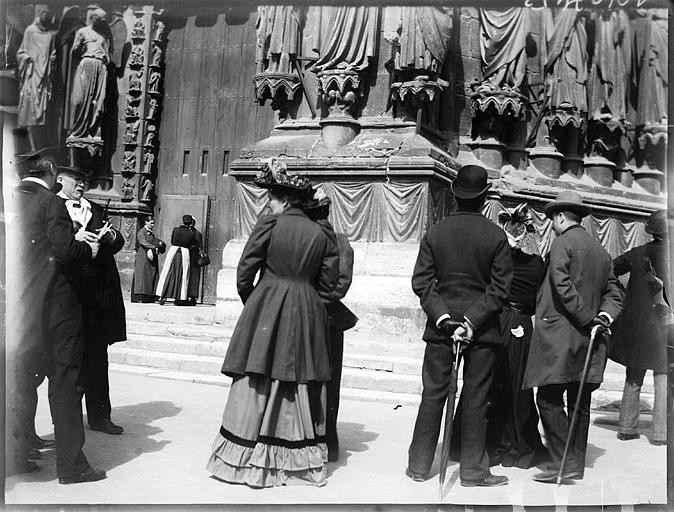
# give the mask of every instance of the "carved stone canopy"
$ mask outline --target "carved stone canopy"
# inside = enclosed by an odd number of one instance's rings
[[[405,101],[405,98],[409,95],[413,96],[417,101],[424,102],[432,102],[435,98],[436,93],[440,93],[449,83],[446,81],[438,78],[437,81],[430,80],[430,77],[426,75],[419,75],[414,80],[403,82],[395,82],[390,86],[393,96],[401,101]]]
[[[351,90],[356,92],[360,86],[360,76],[357,71],[350,69],[331,69],[322,71],[317,74],[319,93],[327,93],[331,90],[336,90],[342,95]]]
[[[299,77],[295,74],[289,73],[260,73],[254,77],[255,89],[255,98],[261,105],[268,99],[274,100],[279,92],[284,92],[287,100],[294,100],[297,93],[300,90],[301,84]]]
[[[642,128],[637,139],[639,144],[640,149],[644,149],[648,144],[655,146],[664,141],[666,144],[668,140],[667,127],[666,119],[665,122],[660,124],[648,124]]]
[[[520,119],[524,117],[527,101],[525,96],[519,92],[517,88],[508,86],[496,87],[486,82],[484,83],[474,83],[470,84],[471,110],[471,116],[475,117],[480,113],[485,113],[492,109],[500,116],[508,116]]]
[[[550,113],[546,115],[546,122],[551,130],[556,127],[562,128],[571,127],[584,131],[587,126],[587,114],[579,111],[577,108],[569,104],[565,104],[551,109]]]

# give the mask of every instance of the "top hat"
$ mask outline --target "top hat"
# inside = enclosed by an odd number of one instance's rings
[[[562,211],[570,211],[575,213],[581,217],[587,216],[591,211],[590,207],[583,203],[582,196],[577,192],[573,190],[564,190],[559,192],[556,199],[545,206],[544,211],[547,217],[550,218],[556,213]]]
[[[463,166],[459,169],[457,177],[451,184],[451,189],[455,197],[462,199],[473,199],[485,193],[491,186],[487,179],[487,172],[485,168],[478,165],[471,164]]]
[[[667,236],[667,210],[659,210],[652,213],[649,218],[645,226],[645,231],[650,234],[657,237],[663,238]]]
[[[77,176],[84,178],[88,178],[94,173],[90,170],[78,167],[68,166],[57,166],[56,171],[57,169],[57,174],[65,173]]]

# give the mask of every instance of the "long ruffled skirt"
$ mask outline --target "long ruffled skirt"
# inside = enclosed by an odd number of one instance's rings
[[[322,487],[326,482],[327,449],[325,440],[326,383],[300,384],[276,380],[263,375],[252,374],[236,378],[232,385],[224,412],[221,427],[212,445],[212,453],[206,468],[215,477],[226,482],[244,484],[258,488],[284,485],[311,484]]]

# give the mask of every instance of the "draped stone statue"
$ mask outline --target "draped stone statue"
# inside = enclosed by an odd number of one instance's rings
[[[617,9],[609,11],[595,11],[593,14],[595,33],[594,53],[589,86],[589,119],[616,123],[621,123],[627,118],[627,94],[628,72],[632,58],[631,43],[632,39],[628,17],[624,10]]]
[[[394,66],[396,70],[421,70],[436,74],[440,72],[446,56],[452,27],[452,9],[447,7],[422,6],[424,7],[400,7],[400,18],[396,20],[396,38],[390,42],[397,43],[394,59]]]
[[[48,7],[43,4],[38,4],[35,9],[36,17],[33,23],[26,28],[21,45],[17,53],[18,68],[20,80],[20,95],[18,109],[18,126],[34,126],[46,124],[47,111],[51,96],[56,59],[56,32],[49,29],[52,15]]]
[[[74,61],[79,57],[79,62],[75,71],[70,96],[70,119],[68,136],[65,143],[69,146],[85,148],[93,156],[101,153],[103,142],[101,135],[101,118],[104,112],[108,67],[110,60],[110,43],[107,26],[107,13],[98,7],[90,15],[89,25],[77,30],[71,51],[71,57]]]
[[[487,82],[495,88],[512,87],[517,87],[521,86],[526,75],[526,35],[531,32],[529,14],[527,9],[517,7],[501,10],[479,9],[480,29],[480,51],[484,78],[483,83]]]
[[[667,117],[668,55],[668,14],[667,9],[644,9],[637,11],[636,32],[636,49],[638,81],[638,94],[636,114],[636,127],[665,124],[667,123],[662,121]]]
[[[276,5],[272,6],[258,6],[258,19],[256,28],[257,40],[257,49],[256,53],[257,73],[293,73],[292,62],[300,52],[301,44],[301,20],[302,12],[301,8],[287,5]]]
[[[379,7],[368,7],[362,6],[352,7],[312,6],[308,12],[307,24],[313,31],[311,35],[311,48],[318,56],[318,60],[313,64],[312,71],[317,73],[324,70],[341,69],[361,71],[368,67],[372,58],[376,55],[376,49]]]

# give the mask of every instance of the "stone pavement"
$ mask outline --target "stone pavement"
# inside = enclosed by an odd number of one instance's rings
[[[54,451],[44,451],[41,472],[6,479],[6,505],[28,504],[255,504],[256,511],[266,504],[308,504],[308,509],[337,504],[332,510],[340,510],[350,504],[362,504],[348,510],[383,510],[370,504],[389,504],[383,509],[410,510],[438,510],[437,504],[509,505],[506,510],[521,510],[524,505],[548,505],[550,510],[565,510],[565,505],[595,505],[590,510],[618,504],[657,504],[666,502],[666,448],[651,445],[645,437],[627,443],[616,440],[617,413],[593,412],[589,437],[588,464],[584,480],[560,487],[534,482],[531,477],[537,469],[493,468],[494,473],[508,475],[511,485],[489,489],[462,488],[457,480],[458,464],[450,466],[447,494],[442,501],[439,496],[437,456],[431,479],[418,484],[405,477],[407,450],[416,413],[414,406],[351,400],[343,400],[340,410],[341,461],[328,465],[328,481],[325,487],[296,486],[257,490],[223,483],[210,478],[204,468],[212,441],[219,426],[228,387],[159,378],[147,374],[153,370],[113,365],[110,376],[114,421],[126,428],[124,436],[112,436],[86,430],[85,452],[91,464],[108,472],[108,479],[98,482],[65,486],[56,481]],[[45,385],[41,389],[36,431],[44,437],[53,438]],[[650,416],[641,416],[645,433]],[[608,510],[634,510],[631,506],[617,507]],[[461,510],[476,510],[469,506]]]

